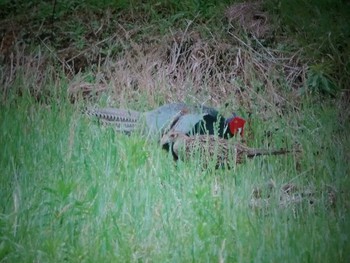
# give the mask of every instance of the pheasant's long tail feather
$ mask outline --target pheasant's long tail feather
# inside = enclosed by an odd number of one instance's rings
[[[119,131],[128,133],[133,131],[139,123],[141,118],[142,113],[136,111],[130,110],[110,108],[103,108],[99,109],[95,108],[85,109],[85,114],[89,116],[97,118],[102,124],[112,126],[114,126],[118,132]]]
[[[295,152],[294,150],[282,149],[262,149],[246,148],[246,154],[248,158],[252,158],[256,156],[267,155],[280,155]]]

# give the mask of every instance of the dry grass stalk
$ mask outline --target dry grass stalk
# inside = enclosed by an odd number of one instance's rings
[[[247,32],[257,38],[263,38],[267,36],[271,31],[270,27],[268,23],[268,13],[264,12],[262,6],[262,2],[245,2],[241,3],[237,3],[231,6],[226,10],[225,15],[228,19],[230,23],[235,23],[245,30]]]
[[[212,38],[204,38],[200,32],[193,29],[193,22],[189,22],[184,30],[178,30],[161,37],[154,35],[142,35],[142,27],[137,25],[129,30],[122,22],[116,25],[116,33],[106,38],[101,38],[103,29],[112,25],[111,17],[107,16],[99,28],[93,30],[90,35],[86,36],[86,41],[90,44],[85,48],[79,49],[68,42],[56,52],[42,40],[41,44],[44,48],[40,54],[28,53],[27,48],[12,50],[12,57],[4,65],[3,71],[8,83],[21,71],[26,72],[24,76],[37,76],[34,87],[28,88],[34,91],[41,90],[47,76],[53,76],[55,80],[61,78],[55,74],[58,64],[72,81],[67,91],[75,98],[79,93],[89,97],[96,97],[103,92],[108,92],[111,104],[127,107],[129,103],[135,102],[139,106],[155,107],[162,103],[184,100],[188,102],[205,103],[217,107],[227,103],[230,113],[242,107],[248,111],[265,112],[261,110],[267,105],[272,111],[281,110],[286,106],[297,104],[298,98],[289,92],[283,92],[276,87],[282,82],[296,90],[301,86],[304,80],[304,68],[298,58],[298,54],[287,54],[266,48],[262,45],[253,48],[250,44],[245,43],[236,33],[230,31],[227,37],[219,37],[211,32]],[[95,78],[93,83],[87,83],[83,76],[86,71],[91,72]],[[240,18],[243,11],[250,8],[241,6],[241,11],[231,13],[231,18]],[[258,4],[253,4],[251,9],[257,13]],[[37,72],[33,75],[32,67],[36,63]],[[263,94],[257,91],[257,86],[263,90]],[[27,57],[22,63],[15,60],[22,60]],[[143,103],[139,104],[141,96]],[[14,38],[19,43],[20,39]],[[5,42],[1,45],[5,48]],[[257,110],[253,106],[259,106]]]

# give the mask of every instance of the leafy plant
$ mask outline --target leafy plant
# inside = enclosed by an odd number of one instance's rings
[[[289,35],[289,39],[295,38],[297,44],[295,48],[300,50],[311,65],[316,65],[309,73],[310,80],[309,83],[313,89],[318,89],[323,90],[323,92],[335,94],[338,89],[334,88],[336,82],[340,84],[342,88],[347,88],[350,84],[350,73],[347,66],[350,59],[349,47],[350,29],[348,22],[350,19],[350,4],[348,1],[336,0],[323,0],[319,1],[313,0],[298,0],[294,1],[282,0],[270,0],[266,5],[270,12],[275,14],[279,19],[278,23],[280,26],[277,31],[285,35]],[[326,72],[320,68],[327,68]]]
[[[321,65],[317,65],[310,67],[310,68],[308,72],[306,84],[307,88],[307,90],[311,92],[312,93],[316,92],[317,93],[321,93],[334,96],[339,89],[328,73],[327,73],[325,68]]]

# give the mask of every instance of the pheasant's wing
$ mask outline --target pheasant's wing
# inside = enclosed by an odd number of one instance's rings
[[[89,116],[94,117],[98,119],[102,124],[114,126],[117,131],[125,132],[128,133],[133,131],[139,123],[141,119],[142,113],[132,110],[121,109],[111,108],[89,108],[84,112]]]
[[[209,130],[209,133],[214,133],[213,130],[214,123],[217,121],[218,113],[215,109],[208,107],[200,105],[188,105],[184,103],[169,103],[161,106],[151,111],[145,113],[146,125],[147,123],[148,131],[151,135],[159,134],[160,135],[167,131],[165,130],[170,127],[174,127],[173,131],[181,132],[187,134],[193,133],[194,134],[201,133],[205,133]],[[175,119],[176,120],[175,125],[171,126]],[[222,125],[218,127],[224,126],[225,125]],[[179,114],[181,116],[179,119]]]
[[[181,112],[186,111],[187,107],[185,104],[181,103],[174,103],[172,104],[167,104],[159,107],[151,111],[146,112],[145,114],[146,126],[147,124],[149,134],[153,136],[156,135],[160,135],[164,133],[179,115]]]
[[[184,115],[178,120],[173,128],[174,131],[176,132],[180,132],[186,134],[193,132],[194,127],[203,120],[203,118],[206,114],[204,113],[200,114],[196,114],[190,113]]]

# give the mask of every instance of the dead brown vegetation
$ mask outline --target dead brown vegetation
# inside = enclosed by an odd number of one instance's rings
[[[267,14],[261,11],[259,3],[236,4],[226,10],[227,33],[216,33],[209,30],[201,31],[195,26],[196,21],[188,21],[186,27],[171,30],[165,35],[155,33],[145,34],[143,26],[136,24],[133,28],[129,28],[124,16],[116,23],[110,10],[101,18],[99,27],[92,27],[82,16],[81,21],[86,23],[89,30],[85,33],[82,48],[68,38],[67,34],[60,35],[54,47],[46,38],[39,38],[39,48],[28,53],[29,47],[23,39],[25,34],[19,30],[19,26],[13,26],[9,30],[1,31],[4,37],[1,46],[3,66],[3,75],[2,80],[5,91],[10,87],[20,71],[24,72],[23,78],[34,79],[34,84],[27,88],[34,94],[47,94],[52,92],[44,92],[50,78],[52,83],[60,82],[61,75],[57,72],[64,72],[68,80],[68,92],[73,101],[81,97],[91,98],[107,91],[111,104],[126,106],[131,101],[145,100],[144,104],[153,107],[160,103],[175,101],[184,101],[204,103],[218,107],[227,104],[230,112],[242,106],[248,111],[257,111],[256,104],[281,113],[285,107],[298,107],[298,91],[304,84],[306,67],[299,58],[298,53],[291,53],[269,48],[260,43],[258,38],[266,35],[270,30]],[[254,43],[240,30],[243,29],[255,37]],[[111,27],[115,31],[106,37],[103,30],[112,32]],[[87,75],[93,76],[89,81],[85,80]]]
[[[261,1],[257,2],[244,2],[235,4],[231,6],[226,10],[225,15],[230,22],[241,28],[252,36],[258,38],[264,38],[268,37],[272,32],[272,26],[269,22],[268,13],[263,10],[263,5]]]

